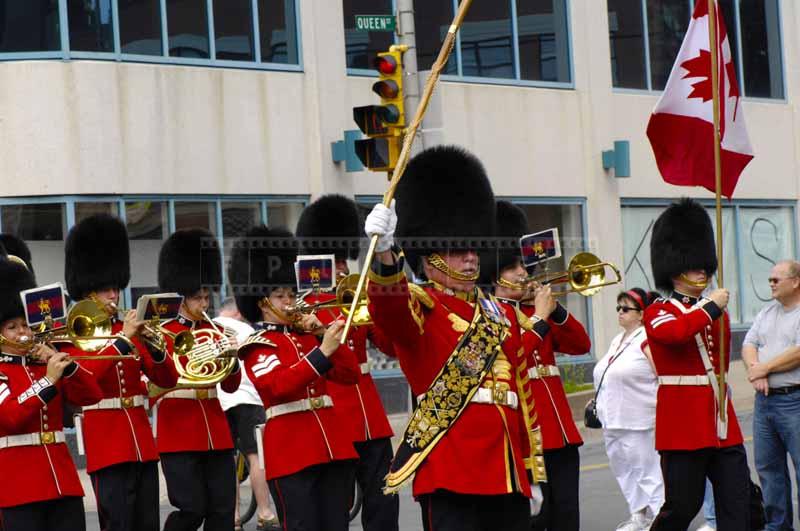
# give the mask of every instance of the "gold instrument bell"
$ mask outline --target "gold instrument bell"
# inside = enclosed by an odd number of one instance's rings
[[[350,310],[359,280],[359,274],[351,274],[343,277],[338,281],[336,289],[336,299],[328,302],[312,304],[306,304],[301,302],[289,308],[286,313],[291,317],[297,316],[299,314],[307,314],[314,313],[320,310],[337,308],[346,316],[350,316]],[[365,290],[359,299],[352,321],[352,326],[361,326],[373,324],[369,313],[368,306],[369,302]]]
[[[553,290],[553,296],[560,296],[575,293],[585,296],[590,296],[599,292],[603,287],[620,283],[622,279],[618,269],[614,264],[600,260],[596,255],[588,252],[583,252],[575,255],[570,261],[566,271],[551,273],[546,272],[528,277],[527,282],[537,282],[541,284],[568,284],[570,287],[560,290]],[[616,278],[609,281],[606,277],[606,267],[610,268]]]

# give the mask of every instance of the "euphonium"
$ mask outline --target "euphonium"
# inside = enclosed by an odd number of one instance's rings
[[[162,388],[149,381],[148,386],[148,396],[156,397],[176,389],[194,389],[211,387],[223,381],[236,368],[238,361],[236,348],[232,340],[232,336],[219,328],[214,323],[204,312],[203,316],[213,327],[181,332],[173,336],[173,351],[170,353],[179,376],[177,385],[171,389]]]

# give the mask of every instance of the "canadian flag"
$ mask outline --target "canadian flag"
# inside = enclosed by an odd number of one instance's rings
[[[698,0],[685,37],[663,93],[650,118],[647,131],[659,170],[667,183],[688,186],[702,186],[711,191],[715,192],[715,179],[711,61],[709,38],[709,10],[707,0]],[[717,46],[719,73],[722,194],[731,198],[741,173],[753,157],[753,151],[747,133],[736,75],[736,70],[724,21],[717,4]]]

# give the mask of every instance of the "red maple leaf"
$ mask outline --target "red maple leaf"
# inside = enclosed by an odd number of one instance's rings
[[[693,89],[688,98],[700,98],[705,102],[712,100],[711,61],[709,50],[701,50],[698,57],[684,61],[681,65],[687,72],[682,79],[691,78],[703,78],[692,84]]]

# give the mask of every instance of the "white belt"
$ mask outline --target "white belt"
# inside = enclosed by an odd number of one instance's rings
[[[361,363],[360,366],[361,374],[369,374],[370,372],[370,363],[368,362],[364,362],[366,363]]]
[[[709,385],[709,379],[707,375],[669,375],[667,376],[659,376],[658,381],[660,385],[696,386]]]
[[[530,379],[536,379],[544,377],[553,376],[560,376],[560,371],[558,367],[554,365],[543,365],[529,368],[528,375]]]
[[[295,413],[331,407],[333,406],[333,399],[328,395],[321,395],[320,397],[308,398],[273,406],[266,409],[266,416],[267,420],[278,416]]]
[[[480,388],[473,396],[470,402],[482,404],[491,404],[504,405],[517,410],[519,403],[518,394],[514,391],[496,390],[485,388]],[[417,397],[419,402],[423,399],[424,394]]]
[[[171,391],[164,394],[162,398],[192,399],[200,400],[217,398],[217,390],[213,388],[208,389],[204,388],[202,389],[180,389]]]
[[[140,395],[130,397],[114,398],[104,399],[97,403],[89,406],[83,406],[83,411],[94,410],[125,409],[144,406],[145,402],[144,396]]]
[[[24,446],[39,446],[65,442],[65,436],[63,431],[48,431],[46,432],[38,432],[14,435],[4,437],[0,437],[0,449]]]

